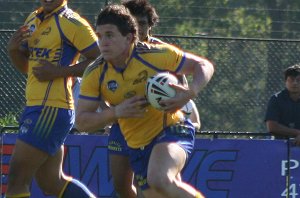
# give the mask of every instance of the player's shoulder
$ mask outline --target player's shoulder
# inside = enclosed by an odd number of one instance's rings
[[[159,44],[155,44],[146,42],[138,42],[136,46],[136,52],[140,54],[151,53],[162,53],[172,49],[172,46],[166,43]]]
[[[42,9],[40,8],[38,9],[37,9],[31,12],[27,17],[25,21],[25,24],[27,24],[31,22],[33,20],[41,13]]]
[[[85,26],[90,25],[87,20],[82,17],[76,12],[69,8],[65,8],[61,13],[58,13],[60,17],[59,17],[61,21],[65,23],[66,25],[78,27],[79,26]]]
[[[148,42],[152,44],[163,44],[166,43],[156,37],[151,36],[148,38]]]
[[[105,61],[103,57],[103,55],[102,57],[101,55],[97,57],[94,61],[89,64],[85,70],[84,75],[88,75],[96,70],[101,69],[102,71],[105,64]]]

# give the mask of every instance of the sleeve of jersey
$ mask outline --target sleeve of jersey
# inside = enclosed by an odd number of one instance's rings
[[[68,23],[66,25],[62,26],[63,30],[63,31],[66,36],[77,49],[82,53],[86,52],[94,47],[98,46],[98,38],[94,31],[90,25],[87,21],[81,18],[72,18],[74,19],[69,19]]]
[[[179,72],[182,67],[185,61],[185,55],[184,51],[183,51],[176,47],[171,45],[165,45],[167,54],[164,59],[166,68],[164,68],[170,71]]]
[[[79,98],[82,99],[88,100],[99,101],[100,99],[100,90],[99,77],[100,79],[99,73],[97,69],[90,70],[90,68],[86,68],[85,72],[82,79],[80,89],[80,93]]]

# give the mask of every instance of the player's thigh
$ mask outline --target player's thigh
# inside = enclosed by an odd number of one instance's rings
[[[150,160],[149,158],[149,163],[147,175],[148,179],[150,178],[159,179],[157,178],[165,179],[169,179],[165,177],[172,177],[171,179],[178,177],[178,173],[179,175],[182,168],[183,168],[186,160],[186,154],[183,148],[181,147],[177,144],[175,143],[166,142],[162,143],[159,143],[155,145],[151,153]]]
[[[18,180],[26,183],[31,182],[31,180],[36,172],[39,168],[46,160],[48,156],[48,154],[22,141],[17,139],[16,142],[12,157],[10,163],[10,169],[9,174],[11,179],[16,180]]]
[[[111,172],[114,180],[114,184],[117,185],[119,185],[123,187],[125,186],[129,186],[131,187],[133,180],[133,172],[130,165],[129,157],[121,155],[111,154],[109,156],[110,164],[109,162]]]

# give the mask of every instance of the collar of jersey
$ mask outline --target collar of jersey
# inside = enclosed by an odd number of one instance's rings
[[[119,68],[114,65],[112,65],[113,67],[116,71],[121,73],[125,71],[124,70],[128,67],[128,65],[133,57],[135,53],[134,52],[135,46],[133,43],[130,47],[129,51],[129,55],[126,60],[125,63],[126,66],[123,68]]]
[[[44,11],[43,7],[40,7],[37,12],[38,12],[37,15],[37,17],[41,19],[42,20],[44,20],[50,17],[55,14],[59,14],[67,9],[67,1],[65,0],[64,2],[50,13],[46,15],[44,14],[43,9]]]

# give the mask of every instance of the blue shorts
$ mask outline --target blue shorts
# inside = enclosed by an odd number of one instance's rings
[[[142,190],[149,188],[147,181],[147,173],[150,156],[153,148],[156,144],[166,142],[171,142],[176,143],[184,149],[187,155],[187,160],[193,150],[194,146],[195,138],[195,129],[189,119],[182,124],[178,124],[170,126],[164,129],[157,137],[152,140],[152,142],[144,147],[136,149],[129,148],[130,156],[130,160],[131,166],[135,174],[135,178],[138,184]]]
[[[43,106],[26,106],[21,118],[20,123],[20,127],[18,135],[18,138],[23,141],[53,156],[63,144],[69,132],[73,126],[75,118],[74,110],[64,109],[55,107]]]
[[[125,156],[129,156],[129,149],[124,137],[121,131],[119,124],[113,124],[110,130],[108,141],[108,148],[109,154],[120,155]]]

